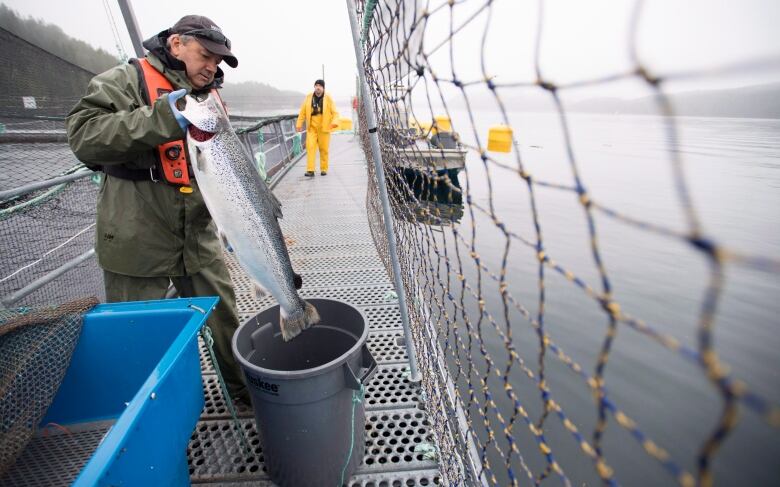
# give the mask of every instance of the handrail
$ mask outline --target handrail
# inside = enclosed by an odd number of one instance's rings
[[[77,180],[95,174],[90,170],[79,171],[70,174],[56,177],[42,181],[40,181],[8,190],[0,191],[0,202],[4,202],[13,198],[24,195],[29,193],[61,184]]]
[[[91,249],[72,259],[61,266],[46,274],[20,289],[0,300],[3,306],[10,307],[15,303],[47,284],[53,281],[62,275],[71,270],[95,255],[95,248]]]
[[[60,121],[64,122],[67,117],[61,116],[52,116],[36,115],[32,115],[24,114],[26,115],[4,113],[1,118],[23,119],[37,121],[37,120],[48,121]]]
[[[246,128],[241,128],[236,130],[236,134],[243,134],[249,132],[255,131],[263,127],[271,124],[280,122],[285,120],[289,120],[296,119],[298,115],[294,115],[285,115],[275,116],[263,119],[262,119],[254,125]],[[250,119],[257,120],[257,117],[252,117],[237,116],[233,117],[230,117],[236,120],[241,120]]]

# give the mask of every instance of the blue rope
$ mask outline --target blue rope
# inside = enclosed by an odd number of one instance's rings
[[[352,399],[351,425],[350,444],[349,451],[343,468],[341,474],[341,480],[337,487],[340,487],[344,485],[345,476],[348,465],[349,465],[354,448],[355,422],[355,412],[357,405],[361,403],[364,397],[365,391],[365,387],[361,384],[359,391],[353,390]]]
[[[224,379],[219,367],[213,347],[214,340],[211,329],[208,325],[204,324],[200,332],[203,339],[207,347],[208,352],[218,379],[219,384],[223,394],[226,404],[231,415],[234,426],[238,431],[240,440],[246,455],[251,455],[252,451],[249,446],[240,423],[237,416],[236,410]]]

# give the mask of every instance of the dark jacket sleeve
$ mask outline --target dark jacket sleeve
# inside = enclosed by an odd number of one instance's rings
[[[66,126],[70,147],[78,159],[88,164],[116,164],[134,160],[139,152],[147,152],[162,143],[182,138],[184,133],[176,121],[168,102],[167,95],[163,95],[151,106],[146,105],[141,97],[138,85],[138,74],[132,65],[122,65],[94,77],[89,84],[86,94],[71,111],[66,119]]]

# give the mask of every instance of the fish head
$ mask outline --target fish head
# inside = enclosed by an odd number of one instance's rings
[[[221,102],[215,94],[209,93],[204,97],[189,94],[182,98],[184,101],[184,107],[179,109],[177,101],[177,107],[182,115],[190,124],[188,131],[191,136],[197,141],[203,142],[209,140],[217,133],[231,129],[229,119]]]

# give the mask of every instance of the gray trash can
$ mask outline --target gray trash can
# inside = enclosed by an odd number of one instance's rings
[[[279,325],[279,305],[273,306],[247,321],[234,334],[232,344],[233,352],[244,372],[261,438],[265,464],[272,481],[283,487],[328,486],[339,487],[350,478],[363,459],[365,422],[363,388],[377,367],[367,346],[368,326],[365,318],[360,311],[346,303],[331,299],[308,299],[321,315],[321,322],[287,343],[282,340]]]

